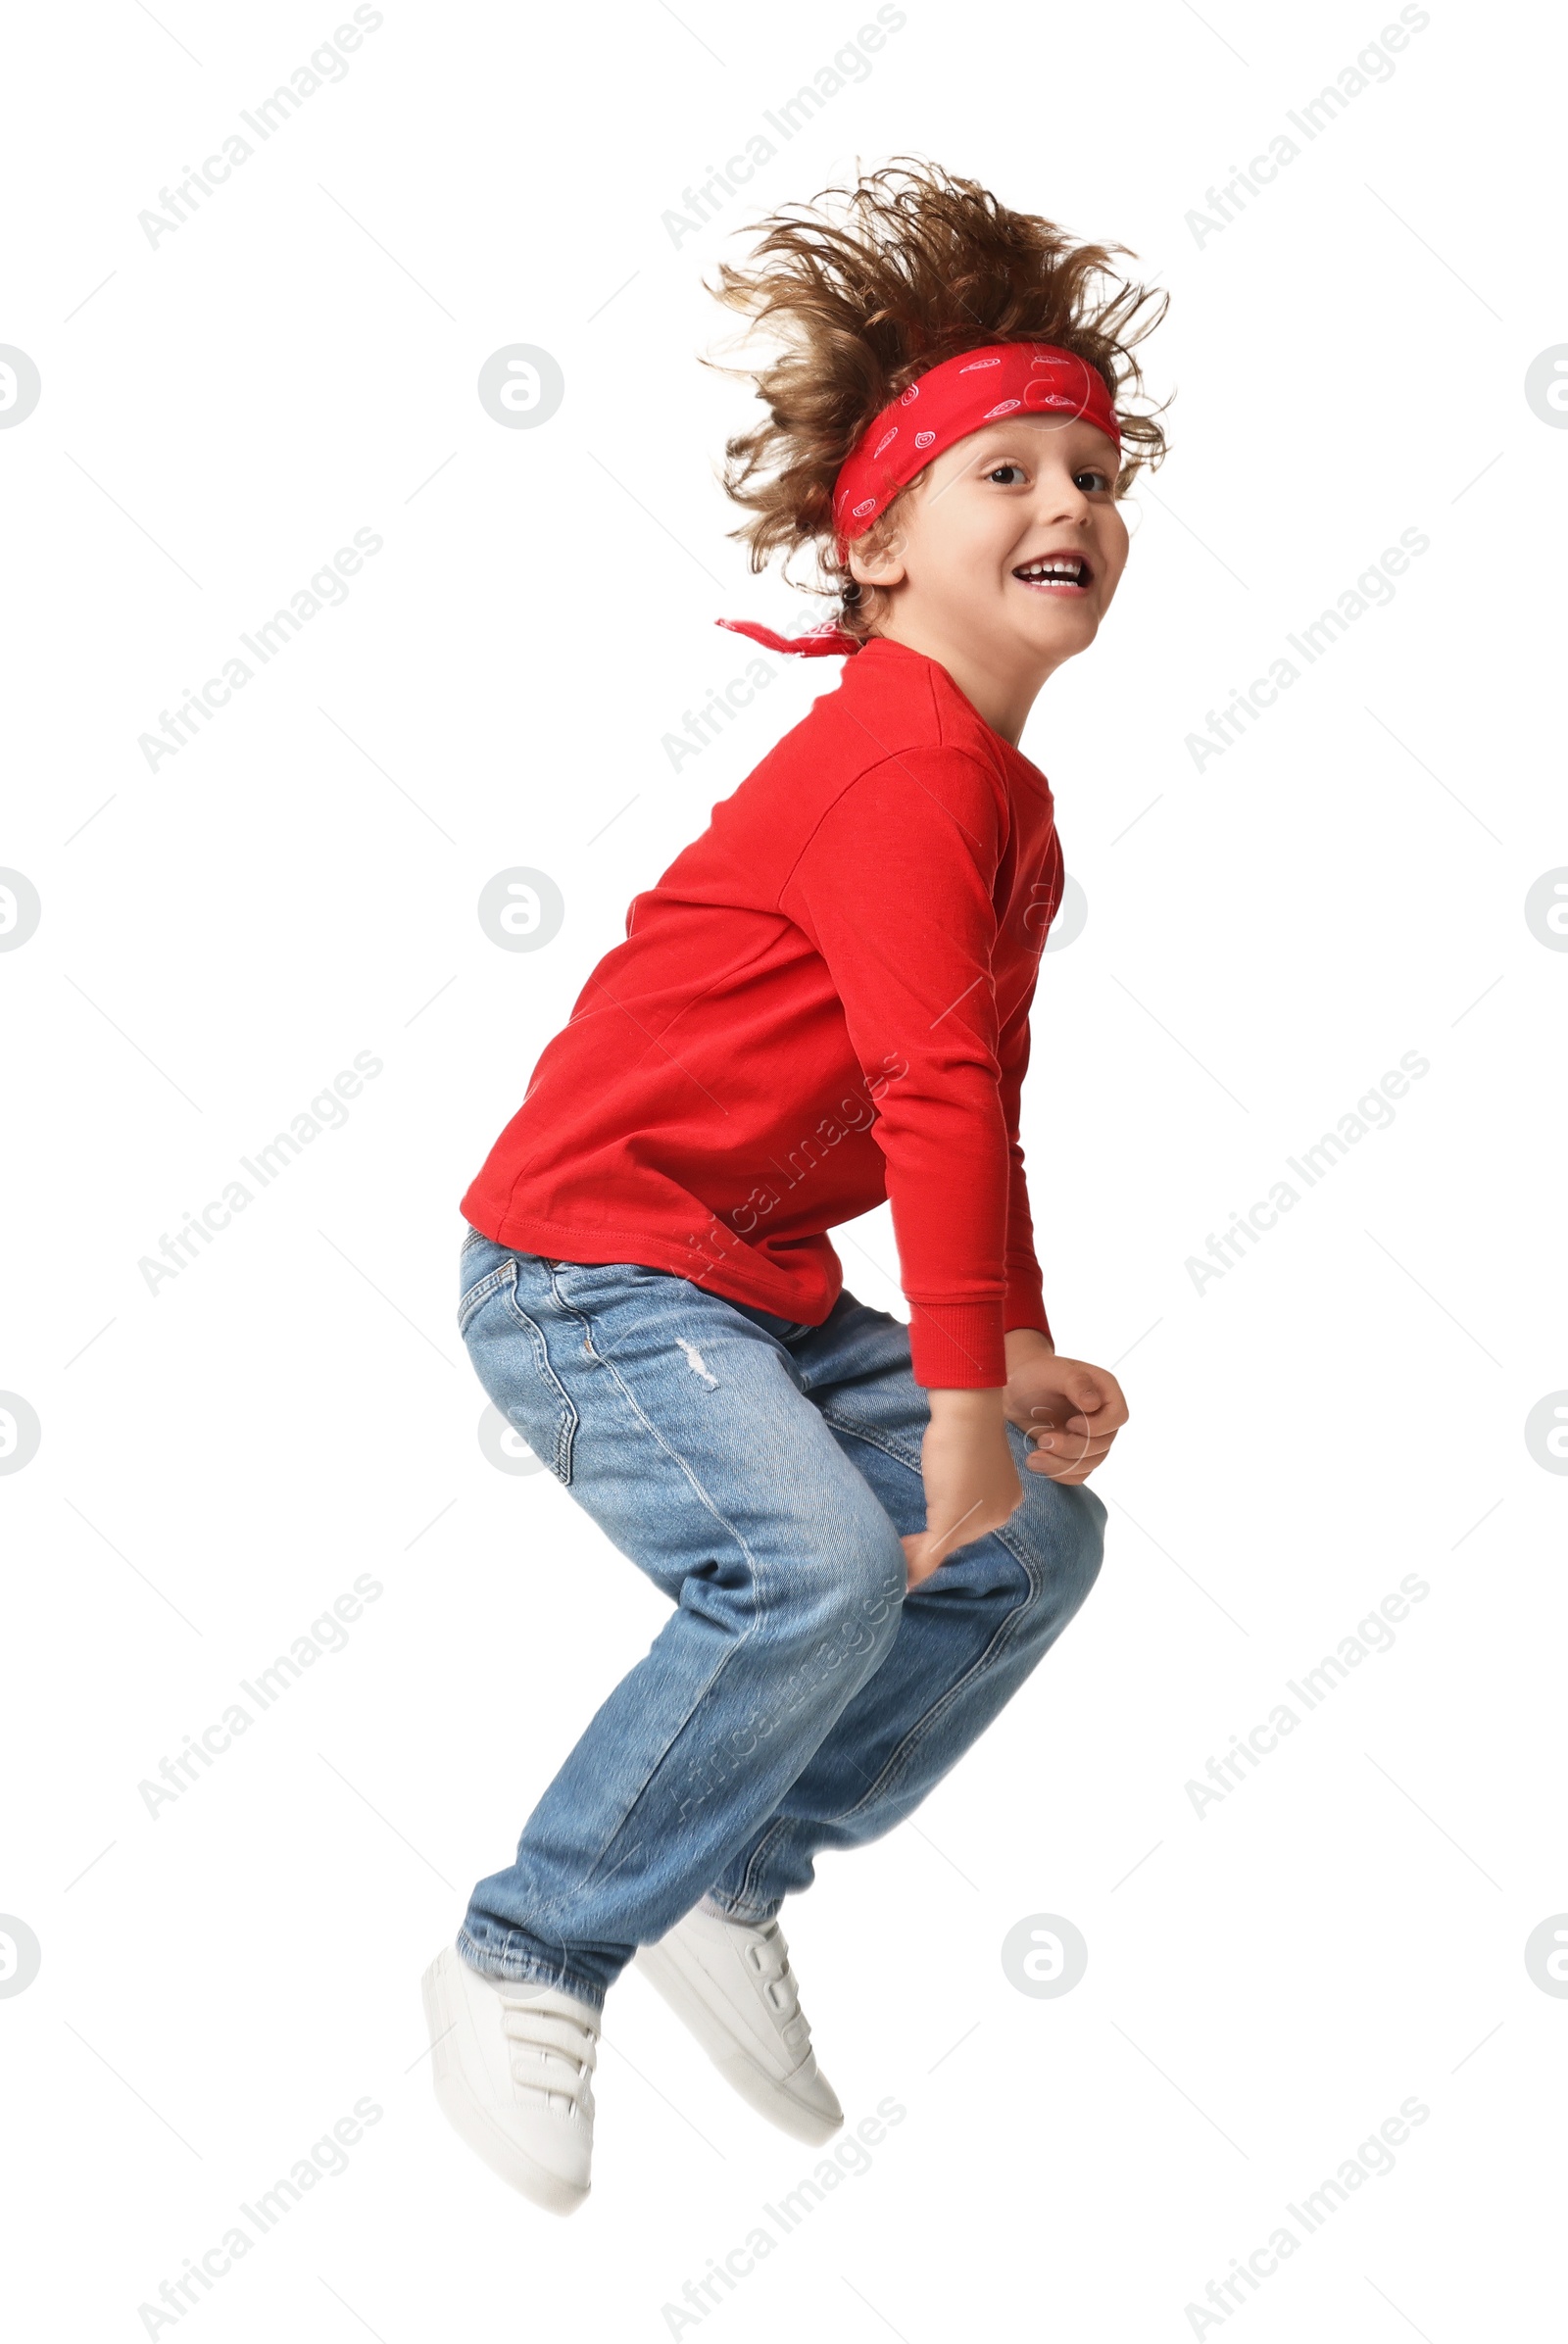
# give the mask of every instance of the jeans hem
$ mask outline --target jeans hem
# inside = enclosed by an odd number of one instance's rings
[[[454,1942],[461,1956],[471,1967],[492,1978],[517,1983],[532,1983],[571,1995],[602,2012],[607,1991],[601,1982],[574,1970],[564,1961],[546,1967],[525,1957],[498,1962],[484,1957],[484,1950],[464,1927]]]
[[[725,1919],[744,1923],[751,1926],[762,1926],[776,1917],[783,1903],[782,1896],[775,1898],[760,1909],[738,1898],[731,1898],[710,1889],[701,1900],[699,1909],[711,1912]]]

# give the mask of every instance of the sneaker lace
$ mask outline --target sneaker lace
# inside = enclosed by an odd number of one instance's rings
[[[595,2113],[591,2084],[597,2059],[599,2028],[596,2019],[579,2021],[566,2014],[541,2007],[537,1998],[501,1992],[503,2031],[513,2047],[510,2062],[514,2093],[531,2092],[542,2098],[550,2113],[568,2118],[577,2113],[590,2121]]]

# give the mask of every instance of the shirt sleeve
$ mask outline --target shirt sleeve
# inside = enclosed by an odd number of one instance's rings
[[[842,792],[812,833],[780,893],[779,904],[823,957],[842,1004],[850,1040],[879,1111],[872,1130],[883,1151],[903,1286],[909,1308],[914,1379],[927,1388],[992,1388],[1006,1383],[1004,1329],[1012,1185],[1019,1180],[1004,1099],[992,959],[998,934],[993,889],[1010,819],[1004,787],[979,761],[957,752],[921,748],[872,765]]]
[[[1030,1055],[1029,1012],[1033,994],[1033,984],[1000,1037],[1001,1092],[1009,1143],[1009,1177],[1004,1327],[1037,1329],[1054,1343],[1043,1299],[1043,1280],[1036,1256],[1023,1152],[1019,1136],[1021,1090]]]

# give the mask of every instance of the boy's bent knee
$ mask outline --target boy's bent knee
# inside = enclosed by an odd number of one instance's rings
[[[1083,1603],[1097,1580],[1103,1557],[1103,1532],[1108,1513],[1102,1500],[1085,1485],[1060,1484],[1027,1469],[1024,1474],[1025,1499],[1009,1527],[1021,1533],[1040,1577],[1041,1596],[1070,1614]]]
[[[1063,1543],[1067,1550],[1063,1574],[1071,1587],[1070,1601],[1073,1611],[1082,1605],[1097,1581],[1103,1560],[1104,1544],[1103,1533],[1107,1515],[1103,1502],[1085,1486],[1063,1488],[1059,1494],[1073,1501],[1069,1518],[1070,1529],[1064,1527]]]
[[[802,1607],[801,1624],[815,1650],[838,1655],[843,1663],[867,1673],[877,1665],[898,1629],[906,1583],[906,1566],[902,1543],[885,1516],[880,1524],[857,1524],[839,1538],[824,1541]]]
[[[802,1569],[791,1586],[775,1588],[767,1638],[772,1656],[768,1701],[771,1731],[792,1715],[833,1717],[882,1664],[900,1623],[906,1579],[903,1549],[889,1525],[889,1542],[870,1539],[819,1550],[813,1564]]]

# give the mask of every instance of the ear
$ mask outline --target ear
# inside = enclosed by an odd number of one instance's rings
[[[902,532],[896,530],[886,542],[878,542],[875,532],[868,533],[868,539],[850,546],[848,558],[851,576],[859,584],[891,588],[904,581],[906,571],[904,556],[905,541]]]

